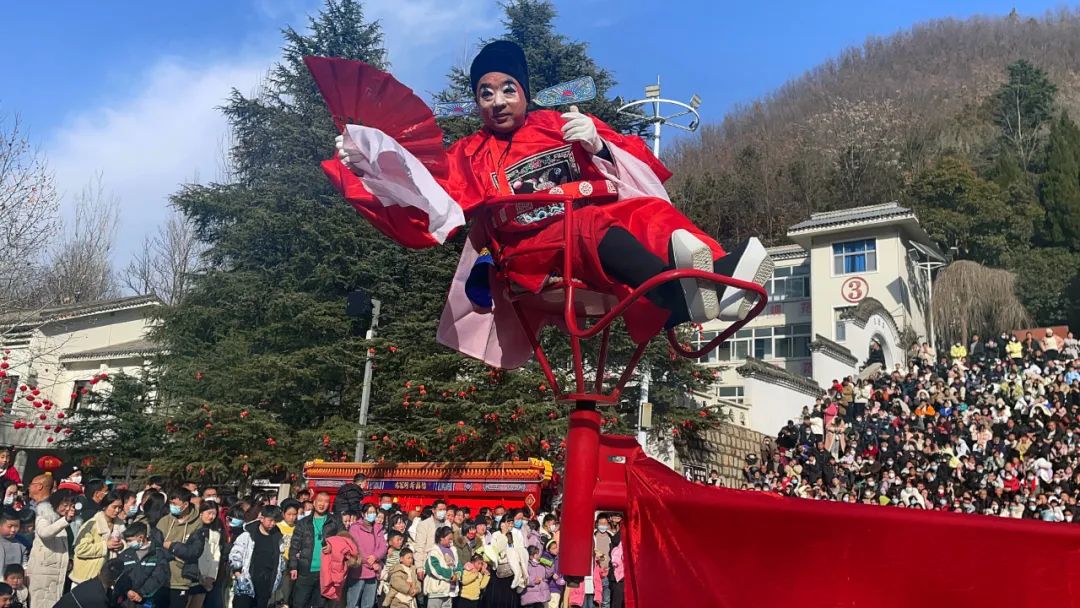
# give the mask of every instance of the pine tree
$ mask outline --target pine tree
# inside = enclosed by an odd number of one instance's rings
[[[1046,170],[1041,179],[1041,200],[1046,213],[1044,230],[1039,233],[1039,239],[1047,246],[1064,246],[1080,251],[1080,128],[1068,117],[1067,113],[1063,113],[1051,127],[1046,146]]]
[[[104,388],[87,392],[76,416],[69,419],[68,432],[58,447],[70,451],[77,457],[94,457],[103,465],[120,468],[130,465],[141,466],[161,454],[164,444],[162,437],[165,430],[165,417],[156,398],[158,387],[153,374],[145,372],[139,376],[120,374],[107,377]]]
[[[1026,60],[1022,59],[1007,66],[1008,81],[997,91],[991,101],[994,122],[1000,127],[1003,141],[1013,148],[1023,167],[1028,170],[1043,137],[1043,127],[1051,120],[1057,87],[1050,80],[1045,71]]]
[[[196,226],[198,237],[207,245],[208,270],[196,277],[190,294],[177,306],[164,311],[158,338],[165,347],[162,382],[169,397],[172,435],[186,441],[171,441],[159,465],[175,467],[180,462],[205,462],[208,476],[244,470],[220,450],[222,470],[195,455],[216,445],[238,445],[280,454],[274,458],[248,452],[246,472],[262,475],[287,462],[293,467],[310,457],[324,455],[329,447],[318,441],[297,442],[301,429],[337,433],[337,427],[356,417],[367,345],[354,321],[345,315],[345,296],[360,287],[382,299],[388,318],[437,318],[438,307],[430,293],[443,293],[454,260],[441,252],[405,252],[362,221],[331,187],[318,164],[332,155],[335,128],[302,59],[307,54],[345,57],[383,66],[385,54],[378,24],[365,22],[360,4],[352,0],[329,0],[309,24],[310,34],[285,29],[283,56],[253,98],[234,91],[224,110],[233,130],[232,164],[235,178],[229,183],[185,186],[172,200]],[[231,424],[206,427],[210,415],[204,407],[225,416]],[[244,420],[230,414],[249,411]],[[376,384],[375,399],[383,392]]]

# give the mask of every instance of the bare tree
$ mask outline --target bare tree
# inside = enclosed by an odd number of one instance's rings
[[[105,191],[103,178],[99,175],[86,185],[76,198],[75,218],[73,224],[64,228],[62,237],[53,252],[44,275],[42,291],[49,301],[61,304],[89,302],[115,296],[118,290],[112,267],[111,258],[118,221],[118,200]]]
[[[23,308],[31,304],[35,296],[34,277],[39,276],[43,265],[45,245],[54,237],[58,221],[59,196],[54,186],[54,180],[43,156],[36,152],[22,129],[18,115],[9,122],[0,115],[0,248],[3,252],[3,262],[0,266],[0,311]]]
[[[202,249],[191,224],[178,212],[173,212],[154,236],[145,238],[141,249],[133,258],[122,274],[122,281],[128,289],[138,294],[154,294],[168,304],[176,304],[181,300],[190,284],[190,278],[196,271]]]
[[[1015,289],[1016,279],[1014,274],[1005,270],[988,268],[972,261],[958,261],[941,270],[934,283],[932,307],[935,327],[939,339],[945,343],[961,342],[966,345],[973,334],[994,335],[1002,331],[1013,330],[1029,326],[1031,317],[1017,297]]]

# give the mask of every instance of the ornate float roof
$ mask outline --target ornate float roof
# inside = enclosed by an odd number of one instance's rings
[[[359,472],[370,478],[381,479],[447,479],[470,480],[526,480],[534,482],[546,482],[552,479],[552,464],[546,460],[531,458],[527,460],[488,462],[481,461],[465,462],[419,462],[385,463],[328,462],[320,460],[310,461],[305,464],[304,471],[305,476],[310,479],[350,479]]]

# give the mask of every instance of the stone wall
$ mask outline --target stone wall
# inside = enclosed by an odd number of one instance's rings
[[[676,470],[684,473],[691,472],[698,475],[703,474],[707,477],[712,470],[718,470],[726,487],[741,487],[743,482],[742,472],[747,453],[761,454],[762,439],[767,436],[751,429],[723,422],[717,429],[707,431],[701,439],[679,446],[679,461]]]

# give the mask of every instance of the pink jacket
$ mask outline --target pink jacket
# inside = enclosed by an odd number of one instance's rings
[[[623,580],[625,576],[625,568],[623,560],[623,551],[622,544],[612,549],[611,556],[611,564],[614,571],[614,577],[617,582]]]
[[[594,605],[599,605],[602,598],[603,583],[606,573],[598,565],[594,564],[592,574]],[[568,588],[570,606],[583,606],[586,593],[584,583],[576,587]]]
[[[326,539],[325,543],[329,548],[329,553],[324,553],[322,557],[322,566],[320,572],[320,590],[323,597],[334,601],[341,597],[348,570],[347,561],[356,557],[357,553],[356,546],[349,536],[339,534]]]
[[[349,533],[355,543],[358,556],[362,566],[350,569],[349,580],[378,578],[378,573],[367,565],[366,560],[369,555],[374,556],[376,563],[384,564],[388,549],[383,530],[381,525],[377,523],[371,524],[356,522],[349,529]]]

